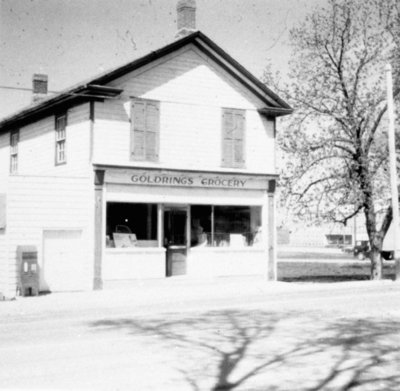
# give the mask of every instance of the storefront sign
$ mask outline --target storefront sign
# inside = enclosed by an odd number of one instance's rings
[[[258,189],[267,190],[270,178],[266,176],[245,175],[223,174],[201,173],[166,171],[150,171],[128,170],[108,169],[105,175],[105,182],[110,183],[131,184],[136,185],[159,186],[182,187],[211,188],[242,189]]]

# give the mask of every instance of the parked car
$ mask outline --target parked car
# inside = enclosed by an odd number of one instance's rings
[[[353,249],[353,256],[360,260],[368,259],[370,254],[370,248],[369,241],[357,241],[356,244]],[[393,260],[394,258],[394,251],[383,251],[382,250],[381,255],[384,260]]]
[[[383,259],[388,260],[393,260],[394,258],[394,251],[382,251],[381,254]]]

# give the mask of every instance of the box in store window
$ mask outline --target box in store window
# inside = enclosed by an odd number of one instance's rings
[[[137,239],[135,234],[117,233],[113,233],[113,237],[115,246],[117,248],[123,248],[136,247],[137,243]]]

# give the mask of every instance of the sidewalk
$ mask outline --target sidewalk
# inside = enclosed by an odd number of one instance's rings
[[[61,313],[70,311],[101,310],[114,309],[127,306],[141,308],[156,305],[205,300],[214,300],[230,298],[234,302],[243,297],[259,296],[264,294],[268,296],[284,294],[293,294],[312,291],[353,290],[366,290],[372,286],[394,284],[391,280],[373,281],[355,281],[331,283],[304,283],[272,282],[258,276],[250,276],[248,277],[221,277],[209,279],[194,279],[183,277],[179,277],[167,279],[138,281],[127,287],[83,292],[62,292],[30,297],[17,297],[16,300],[0,302],[0,319],[5,316],[16,315],[33,315],[47,313]]]

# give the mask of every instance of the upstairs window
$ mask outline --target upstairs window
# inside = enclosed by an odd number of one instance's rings
[[[55,134],[56,140],[55,151],[56,149],[55,161],[56,165],[66,163],[66,135],[67,117],[66,113],[55,116]]]
[[[222,167],[229,167],[233,168],[244,167],[245,163],[245,110],[233,109],[223,109],[222,116]]]
[[[158,161],[159,155],[159,139],[160,115],[159,102],[148,100],[135,100],[132,102],[131,117],[131,157],[133,160]]]
[[[10,136],[10,173],[12,174],[16,174],[18,170],[18,154],[19,134],[19,130],[14,130],[16,131],[11,131]]]

